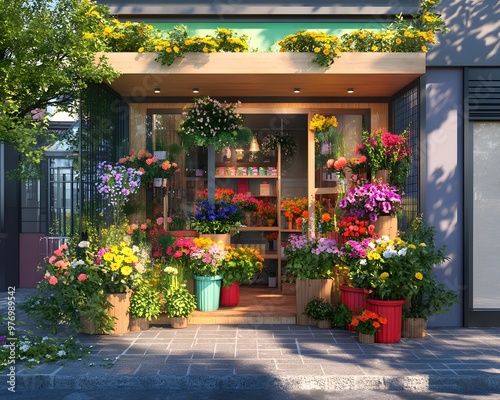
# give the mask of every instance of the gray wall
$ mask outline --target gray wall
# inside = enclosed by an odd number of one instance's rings
[[[435,272],[440,282],[444,283],[451,289],[459,291],[462,296],[463,280],[463,163],[463,112],[462,69],[440,69],[428,68],[426,76],[426,93],[427,109],[426,118],[427,146],[421,158],[427,162],[426,208],[423,212],[427,222],[437,229],[436,242],[437,246],[446,245],[447,253],[450,257],[450,261],[436,268]],[[442,326],[462,326],[463,322],[461,305],[456,305],[449,315],[436,316],[429,321],[429,325]]]
[[[441,13],[443,19],[451,30],[448,34],[438,36],[439,44],[431,49],[427,56],[427,65],[432,66],[500,66],[500,2],[496,0],[443,0],[438,9]]]

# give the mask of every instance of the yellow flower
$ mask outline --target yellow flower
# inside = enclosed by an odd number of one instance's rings
[[[127,265],[121,268],[121,273],[125,276],[127,276],[131,274],[132,272],[132,267],[131,267]]]
[[[314,50],[315,53],[318,53],[322,50],[318,47],[315,47]]]
[[[416,249],[416,246],[414,244],[410,244],[407,246],[411,249]]]
[[[402,42],[403,41],[399,38],[396,39],[396,44],[401,44]]]
[[[415,272],[415,277],[416,279],[421,280],[423,279],[423,277],[422,273],[418,272],[416,274]]]
[[[112,271],[116,271],[120,268],[120,264],[116,263],[112,263],[110,267]]]
[[[421,48],[421,49],[423,52],[427,52],[427,49],[425,45],[424,44]]]
[[[385,279],[389,277],[389,273],[385,272],[383,272],[380,276],[381,279]]]
[[[140,47],[138,50],[139,54],[140,53],[144,52],[144,47]]]
[[[378,47],[374,45],[371,47],[372,52],[373,51],[374,52],[378,51]]]
[[[114,257],[114,255],[112,253],[108,252],[103,255],[104,262],[105,261],[109,262],[113,261]]]

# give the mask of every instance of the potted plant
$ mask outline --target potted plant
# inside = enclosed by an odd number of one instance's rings
[[[195,211],[193,218],[194,229],[201,234],[208,235],[227,235],[223,238],[219,237],[211,237],[212,240],[216,241],[223,240],[226,245],[230,245],[230,236],[231,230],[240,226],[241,225],[242,215],[241,209],[237,204],[224,201],[216,201],[212,203],[207,200],[204,200],[197,204],[196,203]]]
[[[313,323],[313,320],[302,314],[308,302],[314,298],[319,297],[331,302],[334,272],[334,268],[338,261],[341,253],[338,248],[335,240],[320,237],[310,238],[306,235],[297,235],[293,234],[289,236],[284,252],[288,260],[287,265],[287,270],[296,277],[297,321],[298,325],[308,325]]]
[[[133,291],[130,301],[129,311],[130,317],[130,330],[133,331],[147,330],[149,327],[149,322],[160,315],[162,306],[159,292],[151,286],[148,282],[145,282]]]
[[[209,97],[200,97],[194,99],[194,104],[190,107],[184,110],[182,123],[178,132],[180,138],[183,142],[186,150],[193,146],[214,146],[216,151],[220,151],[225,148],[234,145],[243,143],[248,144],[253,136],[252,132],[247,128],[243,128],[243,117],[236,112],[236,108],[240,106],[240,102],[233,104],[218,101]]]
[[[281,280],[282,284],[281,286],[283,295],[284,294],[295,294],[296,292],[296,287],[295,283],[296,279],[294,275],[290,272],[287,269],[281,276]]]
[[[380,236],[386,235],[393,239],[397,236],[397,216],[402,209],[403,204],[401,196],[397,187],[375,182],[360,186],[351,187],[347,192],[346,196],[339,201],[339,208],[344,210],[344,215],[349,216],[354,216],[364,220],[368,220],[373,223],[375,232]]]
[[[265,154],[269,155],[278,149],[279,146],[281,152],[281,156],[285,159],[291,159],[295,154],[297,147],[297,145],[293,137],[289,132],[283,131],[274,131],[276,132],[271,132],[267,135],[264,138],[261,145],[261,151]]]
[[[195,310],[197,305],[195,296],[190,293],[189,292],[185,284],[179,284],[178,286],[168,289],[165,294],[165,304],[164,308],[167,315],[171,322],[171,326],[174,328],[186,328],[190,314]]]
[[[333,318],[334,308],[330,302],[325,300],[321,298],[315,298],[308,302],[303,312],[307,316],[317,321],[320,328],[331,328],[331,319]]]
[[[274,226],[277,218],[277,208],[275,203],[268,201],[260,201],[258,204],[258,208],[257,213],[262,216],[262,217],[265,221],[265,223],[269,226]]]
[[[387,318],[367,309],[364,309],[358,314],[352,316],[351,324],[359,335],[359,339],[360,343],[374,343],[374,336],[378,333],[382,326],[387,324]]]
[[[122,166],[128,169],[131,169],[141,173],[141,183],[149,183],[154,181],[154,179],[162,179],[170,177],[171,175],[179,170],[178,164],[174,161],[165,159],[161,161],[157,156],[153,155],[149,150],[140,149],[138,152],[130,151],[128,155],[120,158],[118,162]]]
[[[426,321],[433,316],[447,313],[451,307],[457,303],[459,298],[457,292],[449,289],[444,284],[439,283],[433,272],[434,267],[448,260],[448,258],[445,254],[445,246],[438,248],[434,244],[435,228],[424,223],[423,216],[419,216],[412,220],[408,230],[402,233],[402,238],[417,245],[419,265],[421,269],[422,277],[418,288],[418,292],[409,298],[403,310],[403,322],[402,337],[420,338],[425,336]]]
[[[220,271],[223,276],[222,282],[220,304],[222,306],[236,306],[239,302],[239,291],[240,283],[247,283],[251,277],[262,270],[264,259],[255,248],[244,248],[240,247],[236,248],[230,247],[226,247],[227,254],[221,265]]]
[[[195,281],[196,289],[197,308],[201,311],[214,311],[218,309],[220,304],[220,300],[221,282],[223,278],[221,266],[227,255],[227,251],[223,243],[219,242],[214,242],[208,238],[200,237],[193,240],[194,245],[191,249],[190,254],[190,269]]]

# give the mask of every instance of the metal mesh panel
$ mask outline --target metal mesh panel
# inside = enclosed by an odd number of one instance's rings
[[[393,104],[393,111],[394,119],[393,123],[394,129],[394,133],[400,133],[406,130],[409,131],[409,138],[412,157],[412,162],[410,168],[409,175],[405,183],[405,187],[404,208],[402,217],[399,223],[399,229],[405,230],[407,225],[418,213],[419,207],[418,203],[419,177],[420,153],[419,144],[419,134],[420,130],[419,117],[419,91],[418,86],[414,86],[396,98]]]
[[[81,165],[82,181],[81,204],[82,218],[87,221],[92,221],[96,224],[103,220],[100,214],[106,209],[106,203],[96,191],[96,178],[97,166],[101,161],[117,162],[118,158],[128,153],[128,107],[118,95],[99,85],[92,85],[82,94],[81,105]]]

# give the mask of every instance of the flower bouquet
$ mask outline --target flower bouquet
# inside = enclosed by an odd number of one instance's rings
[[[293,221],[300,217],[301,217],[303,211],[306,211],[308,208],[308,203],[307,198],[300,198],[297,197],[293,198],[283,198],[281,205],[281,209],[284,210],[284,215],[289,221]]]
[[[257,213],[263,217],[263,218],[268,219],[276,220],[277,218],[277,208],[275,204],[269,201],[260,201],[258,204],[258,208]]]
[[[178,133],[186,148],[188,149],[193,146],[206,146],[213,145],[216,151],[220,151],[226,147],[238,144],[248,144],[252,137],[252,132],[247,128],[242,128],[243,122],[243,118],[236,112],[236,108],[240,106],[240,101],[233,105],[225,102],[222,103],[209,97],[194,98],[194,103],[192,107],[184,110],[183,115],[183,120]]]
[[[355,216],[349,215],[343,215],[338,222],[337,226],[340,233],[346,240],[361,240],[374,237],[376,234],[374,225],[370,221],[361,219]]]
[[[233,228],[240,226],[242,218],[241,208],[236,204],[223,201],[217,201],[214,203],[210,203],[207,199],[196,205],[194,216],[194,229],[200,233],[205,234],[225,234],[230,233]]]
[[[236,204],[245,212],[256,212],[258,209],[258,200],[251,196],[246,194],[241,193],[237,193],[232,197],[231,202]]]
[[[393,216],[402,210],[403,205],[401,196],[398,189],[394,186],[390,186],[385,184],[370,183],[360,187],[357,186],[348,190],[346,195],[339,203],[339,207],[345,211],[345,215],[350,216],[355,216],[361,219],[365,219],[373,222],[377,221],[378,217],[384,215],[389,216]]]
[[[309,124],[309,130],[314,133],[315,147],[315,169],[324,168],[328,160],[332,160],[332,169],[333,167],[333,163],[341,158],[346,162],[344,155],[344,139],[342,133],[336,129],[339,126],[338,121],[335,116],[327,116],[319,114],[315,114]],[[341,168],[337,169],[337,172],[345,167],[344,164]]]

